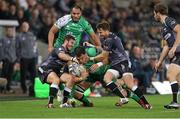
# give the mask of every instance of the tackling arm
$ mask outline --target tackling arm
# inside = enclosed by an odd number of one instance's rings
[[[50,30],[48,34],[48,52],[51,52],[53,49],[54,38],[56,33],[58,32],[59,28],[54,25],[53,25]]]

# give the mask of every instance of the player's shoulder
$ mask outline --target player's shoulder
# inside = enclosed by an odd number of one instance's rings
[[[88,25],[90,23],[82,16],[81,15],[80,22],[79,23],[83,25]]]
[[[177,23],[175,19],[171,17],[166,17],[165,22],[166,25],[173,25]]]
[[[114,33],[110,32],[110,33],[109,37],[113,39],[119,39],[119,37]]]
[[[60,19],[64,20],[68,20],[71,19],[71,15],[70,14],[66,14],[68,15],[65,15],[59,18]]]

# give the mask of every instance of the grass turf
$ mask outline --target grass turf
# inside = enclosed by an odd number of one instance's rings
[[[145,110],[138,105],[137,103],[132,100],[127,104],[122,107],[115,107],[114,104],[118,99],[118,97],[109,97],[95,98],[91,98],[91,99],[94,103],[95,106],[91,108],[80,107],[74,108],[59,108],[58,102],[55,101],[55,107],[57,108],[51,109],[44,108],[46,103],[48,101],[44,99],[26,100],[4,101],[0,101],[0,118],[180,118],[180,109],[176,110],[168,110],[163,108],[163,104],[164,105],[169,103],[171,99],[171,95],[166,95],[162,96],[158,95],[148,95],[150,96],[146,96],[150,103],[152,104],[153,108],[150,110]]]

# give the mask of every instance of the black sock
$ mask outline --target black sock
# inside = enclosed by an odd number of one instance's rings
[[[122,98],[125,98],[123,94],[121,92],[117,85],[113,82],[111,82],[105,86],[110,89],[114,94]]]
[[[50,87],[49,95],[49,99],[48,104],[53,104],[53,100],[56,95],[58,91],[58,89],[54,87]]]
[[[66,86],[63,92],[63,103],[66,103],[68,100],[71,90],[72,89],[67,88]]]
[[[177,82],[172,84],[171,83],[171,87],[173,95],[173,102],[176,102],[177,104],[178,92],[179,89],[178,88],[178,83]]]
[[[140,99],[141,100],[146,104],[149,104],[144,96],[142,92],[139,88],[136,88],[136,90],[134,92]]]

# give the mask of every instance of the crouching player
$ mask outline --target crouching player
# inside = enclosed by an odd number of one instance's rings
[[[46,60],[42,63],[38,69],[38,73],[42,83],[46,83],[50,84],[49,100],[48,101],[47,107],[49,108],[53,108],[53,100],[56,95],[59,88],[59,84],[61,83],[65,83],[65,88],[63,94],[63,103],[59,106],[61,107],[66,106],[67,108],[68,104],[67,103],[69,94],[71,93],[71,90],[74,84],[88,75],[89,74],[84,73],[84,76],[80,77],[76,77],[71,74],[69,74],[67,70],[67,73],[66,71],[60,72],[65,66],[69,61],[73,61],[77,62],[76,58],[70,56],[70,51],[73,46],[75,42],[75,38],[73,36],[69,35],[68,35],[64,38],[64,42],[61,47],[55,49],[51,52]]]
[[[92,59],[95,60],[107,58],[111,66],[108,70],[104,76],[104,80],[106,83],[106,87],[114,91],[117,89],[117,84],[116,86],[112,80],[114,78],[121,78],[122,76],[122,79],[129,89],[133,91],[140,99],[141,105],[146,109],[151,109],[151,106],[147,101],[142,92],[137,86],[134,82],[133,75],[130,71],[129,62],[129,58],[126,53],[121,42],[121,39],[111,32],[110,31],[110,27],[108,23],[106,22],[102,22],[97,25],[97,31],[101,39],[102,49],[103,47],[103,52],[94,58]]]
[[[88,107],[94,106],[93,105],[93,103],[88,100],[83,94],[85,90],[91,86],[94,82],[99,81],[105,86],[106,85],[104,81],[103,82],[104,76],[106,72],[110,67],[109,65],[104,65],[100,66],[99,63],[94,61],[90,60],[90,56],[96,56],[97,54],[96,50],[95,48],[91,48],[92,49],[94,49],[94,54],[93,54],[88,51],[91,51],[87,49],[91,49],[90,48],[80,47],[82,46],[78,47],[77,47],[75,51],[77,59],[78,60],[80,64],[84,64],[84,67],[89,71],[89,75],[86,80],[83,81],[76,85],[76,89],[74,93],[74,98],[82,102],[83,102],[83,106]],[[127,92],[123,89],[122,90],[121,86],[117,86],[117,88],[116,89],[112,91],[115,95],[119,96],[121,100],[118,103],[117,102],[118,106],[120,106],[128,102],[128,99],[124,97],[127,96]],[[139,97],[133,93],[131,92],[128,93],[130,97],[131,98],[138,102],[139,101]],[[92,70],[95,69],[92,67],[96,67],[96,70]]]

